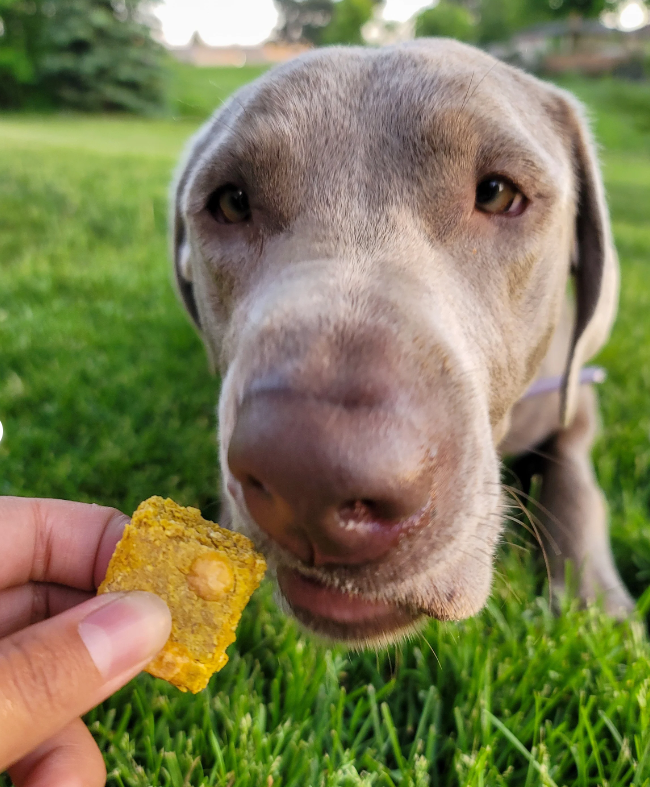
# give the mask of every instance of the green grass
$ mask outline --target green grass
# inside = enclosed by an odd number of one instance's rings
[[[596,111],[594,117],[595,127],[600,144],[607,150],[650,153],[650,82],[641,83],[629,82],[611,78],[604,78],[598,80],[566,76],[559,82],[562,86],[578,95],[586,105]]]
[[[104,753],[112,787],[227,785],[307,785],[560,786],[578,787],[650,785],[650,648],[641,623],[614,624],[594,610],[582,611],[569,602],[561,616],[551,615],[539,554],[523,532],[509,531],[500,555],[494,593],[483,614],[455,625],[431,622],[421,638],[380,655],[347,653],[315,643],[275,609],[269,585],[262,588],[246,611],[228,665],[199,697],[186,696],[144,674],[89,714],[87,720]],[[167,260],[166,193],[177,153],[196,124],[188,121],[16,116],[0,119],[0,413],[6,434],[0,445],[0,493],[61,496],[115,505],[128,511],[149,494],[167,494],[216,516],[217,480],[214,412],[218,381],[208,376],[202,347],[174,297]],[[602,391],[604,429],[595,454],[598,475],[611,503],[615,552],[627,583],[640,596],[650,581],[650,290],[648,286],[650,178],[650,99],[646,88],[572,81],[572,87],[591,103],[604,147],[603,163],[623,270],[621,312],[613,337],[601,359],[611,374]],[[215,97],[232,87],[214,71]],[[642,616],[650,610],[650,591],[639,602]]]
[[[226,97],[240,86],[256,78],[267,70],[268,66],[219,67],[197,68],[193,66],[172,61],[169,65],[168,100],[170,110],[177,117],[203,118],[209,116]]]

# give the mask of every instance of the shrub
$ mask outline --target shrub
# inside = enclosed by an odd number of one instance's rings
[[[163,49],[152,39],[150,30],[139,18],[139,0],[61,0],[54,3],[47,0],[0,0],[0,15],[3,31],[0,41],[0,107],[21,107],[47,104],[91,111],[117,110],[136,112],[151,112],[163,103]]]
[[[475,19],[469,10],[453,3],[448,0],[441,0],[435,7],[426,9],[419,14],[416,19],[415,36],[420,37],[437,36],[455,38],[459,40],[471,42],[476,39],[477,29]]]

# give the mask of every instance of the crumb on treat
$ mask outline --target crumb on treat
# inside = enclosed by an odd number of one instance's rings
[[[169,681],[183,691],[198,692],[206,686],[212,674],[222,668],[228,660],[225,650],[235,639],[235,630],[245,606],[261,580],[266,568],[264,558],[255,550],[251,541],[243,535],[226,530],[202,518],[199,509],[181,507],[168,498],[152,497],[140,504],[113,555],[98,593],[131,590],[141,590],[157,593],[168,605],[172,615],[172,632],[164,648],[146,668],[149,673]]]

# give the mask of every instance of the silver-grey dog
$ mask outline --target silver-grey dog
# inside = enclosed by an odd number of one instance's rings
[[[633,606],[612,562],[605,505],[588,458],[597,416],[594,388],[581,384],[581,369],[606,340],[615,315],[618,289],[617,261],[593,143],[577,102],[569,95],[457,41],[431,39],[382,49],[336,48],[312,52],[270,72],[232,97],[193,138],[176,183],[174,230],[176,274],[180,293],[204,340],[210,360],[223,379],[219,408],[220,452],[229,525],[250,535],[267,555],[285,602],[298,619],[317,633],[356,644],[382,644],[400,637],[426,618],[460,619],[480,611],[491,589],[493,555],[503,526],[500,456],[543,446],[541,515],[553,583],[561,590],[568,559],[577,567],[580,595],[587,601],[601,595],[609,612],[620,615]],[[524,397],[534,380],[563,376],[561,391]]]

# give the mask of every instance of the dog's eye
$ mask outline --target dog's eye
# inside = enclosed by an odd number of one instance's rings
[[[211,194],[208,200],[206,207],[208,211],[217,222],[230,224],[243,222],[250,218],[251,212],[248,197],[244,191],[236,186],[232,185],[225,185]]]
[[[526,201],[522,193],[509,181],[503,178],[493,176],[487,178],[479,183],[476,189],[475,205],[477,209],[487,213],[496,214],[519,215],[524,209]]]

